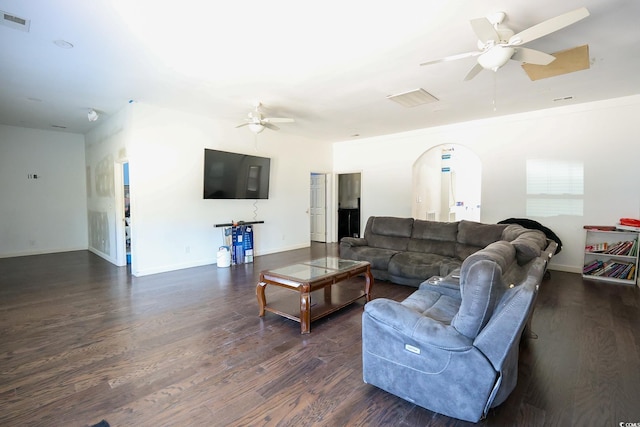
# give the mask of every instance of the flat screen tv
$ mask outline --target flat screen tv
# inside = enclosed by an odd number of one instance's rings
[[[268,199],[269,192],[270,158],[256,156],[209,149],[205,149],[204,156],[204,189],[203,193],[204,199]]]

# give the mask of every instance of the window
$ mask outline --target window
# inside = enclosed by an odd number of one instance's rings
[[[584,174],[583,163],[578,161],[544,160],[535,159],[527,161],[526,167],[527,179],[527,201],[526,210],[527,216],[544,217],[562,215],[583,216]]]

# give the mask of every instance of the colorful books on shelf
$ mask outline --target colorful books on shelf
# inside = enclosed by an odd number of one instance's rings
[[[638,243],[637,239],[632,241],[627,241],[619,242],[611,244],[605,243],[596,243],[585,246],[585,252],[600,253],[611,255],[636,256],[638,249]]]
[[[585,251],[590,252],[603,252],[607,250],[608,246],[609,245],[605,242],[606,243],[596,243],[589,245],[585,246]]]
[[[618,242],[608,247],[604,252],[605,254],[620,255],[626,255],[631,248],[631,247],[633,243],[631,241],[627,241],[625,242]]]
[[[583,274],[588,275],[586,274],[591,274],[593,275],[596,270],[603,268],[603,262],[599,260],[596,260],[583,266]]]
[[[598,260],[592,262],[587,264],[583,267],[583,274],[586,275],[598,276],[621,279],[628,280],[633,279],[636,267],[634,263],[619,262],[617,261],[605,262]]]

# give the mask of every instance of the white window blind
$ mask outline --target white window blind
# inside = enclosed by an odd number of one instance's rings
[[[563,215],[583,216],[584,175],[583,162],[572,161],[531,159],[526,164],[527,172],[527,202],[526,211],[528,216],[541,216],[539,217]]]

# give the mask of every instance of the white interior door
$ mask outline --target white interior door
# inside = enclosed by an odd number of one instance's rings
[[[326,175],[322,174],[311,174],[310,209],[310,239],[313,241],[326,242]]]

